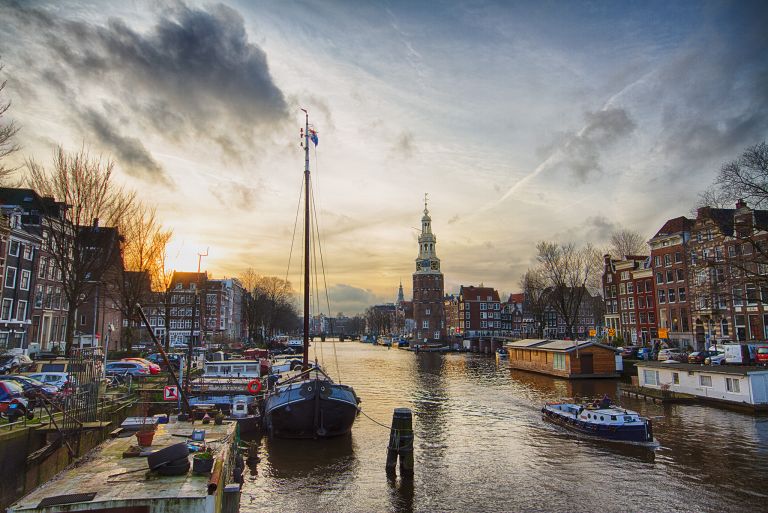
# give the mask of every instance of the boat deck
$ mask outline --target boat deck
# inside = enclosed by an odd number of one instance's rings
[[[146,457],[123,458],[122,453],[137,444],[136,436],[107,440],[65,469],[49,481],[21,499],[6,511],[10,512],[41,511],[75,511],[132,505],[152,505],[148,511],[155,511],[155,506],[161,507],[158,511],[171,511],[161,506],[164,498],[178,503],[186,501],[189,511],[199,510],[214,498],[209,495],[210,475],[195,475],[191,471],[181,476],[161,476],[149,471]],[[229,456],[231,441],[235,434],[236,422],[226,422],[221,425],[181,422],[176,422],[174,417],[169,424],[159,424],[151,447],[153,451],[184,441],[183,437],[173,435],[191,435],[193,429],[205,429],[205,441],[213,450],[217,461],[225,461]],[[92,501],[41,508],[37,507],[44,499],[77,493],[83,494],[96,493]]]

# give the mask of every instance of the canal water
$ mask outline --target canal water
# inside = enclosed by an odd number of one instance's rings
[[[321,441],[259,440],[261,461],[247,469],[241,504],[241,512],[492,512],[523,511],[558,512],[729,512],[768,511],[768,418],[694,405],[658,405],[619,396],[617,380],[568,381],[509,369],[491,357],[468,354],[415,353],[354,342],[335,343],[342,382],[352,385],[362,400],[362,410],[349,437]],[[583,438],[541,419],[540,408],[545,401],[576,396],[600,397],[605,393],[653,420],[655,435],[662,445],[656,450]],[[395,407],[410,407],[414,413],[415,473],[413,481],[388,481],[384,470],[392,412]],[[335,378],[337,371],[331,342],[313,344],[313,350]]]

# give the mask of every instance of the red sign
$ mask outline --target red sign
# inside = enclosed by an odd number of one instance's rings
[[[179,396],[178,395],[178,388],[176,385],[164,386],[163,400],[168,401],[173,401],[178,400]]]

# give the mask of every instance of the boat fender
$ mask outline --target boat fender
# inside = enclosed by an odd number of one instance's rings
[[[254,379],[249,382],[247,386],[247,389],[249,393],[254,395],[259,393],[262,389],[262,385],[261,380],[257,379]]]

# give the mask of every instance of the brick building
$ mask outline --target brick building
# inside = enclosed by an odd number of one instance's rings
[[[459,316],[463,321],[462,335],[467,338],[485,336],[501,336],[502,329],[501,320],[501,304],[498,291],[489,287],[465,286],[461,285],[458,300],[458,310]]]
[[[422,231],[418,238],[419,252],[416,262],[416,270],[413,275],[413,317],[415,324],[413,338],[417,341],[440,341],[446,339],[446,331],[444,311],[444,278],[440,268],[440,260],[436,255],[436,238],[431,229],[431,220],[425,200],[425,207],[422,219]]]
[[[668,343],[676,347],[686,347],[692,344],[693,339],[691,329],[690,314],[691,296],[688,286],[688,258],[691,230],[694,224],[693,220],[681,216],[667,221],[657,233],[649,240],[653,278],[653,285],[655,290],[657,326],[668,330]]]

